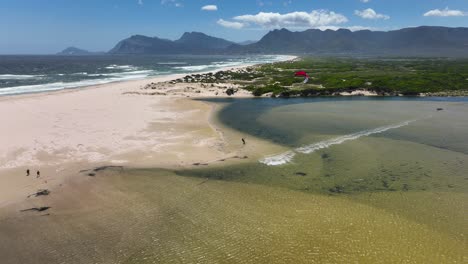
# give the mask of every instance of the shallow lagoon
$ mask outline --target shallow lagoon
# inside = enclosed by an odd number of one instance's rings
[[[396,100],[374,99],[308,99],[276,100],[262,99],[235,101],[220,112],[219,119],[223,124],[254,136],[264,138],[285,146],[285,153],[265,153],[265,157],[257,162],[211,169],[204,169],[178,173],[218,179],[260,183],[307,191],[319,192],[331,194],[371,191],[415,191],[443,190],[463,192],[467,190],[468,155],[468,101],[428,101],[413,99]],[[265,162],[270,158],[275,158],[277,162]]]
[[[443,235],[459,246],[466,246],[467,217],[466,213],[468,184],[468,100],[463,98],[403,98],[377,99],[369,98],[319,98],[315,99],[250,99],[233,101],[219,113],[219,119],[223,124],[252,136],[263,138],[284,146],[284,153],[265,153],[265,157],[251,163],[221,167],[175,172],[179,175],[250,184],[291,190],[327,200],[326,208],[314,208],[324,213],[334,212],[330,217],[343,222],[355,218],[372,219],[369,227],[360,225],[353,231],[376,233],[375,228],[398,228],[397,233],[406,228],[402,223],[389,227],[399,221],[390,220],[388,225],[374,222],[374,218],[384,216],[371,215],[367,212],[335,210],[331,197],[350,203],[350,208],[358,204],[369,206],[382,212],[425,228],[432,233],[430,240],[422,239],[423,233],[400,233],[398,237],[365,237],[371,245],[381,240],[394,246],[404,240],[420,245],[408,262],[424,262],[422,254],[428,254],[439,260],[434,262],[465,259],[467,255],[447,254],[431,248],[441,240],[433,234]],[[264,159],[272,156],[283,158],[285,153],[293,152],[293,157],[288,157],[284,163],[275,166],[264,164]],[[299,193],[296,199],[293,195],[282,201],[283,211],[302,202]],[[304,148],[334,141],[310,153],[304,153]],[[400,254],[389,248],[385,249],[374,246],[375,250],[383,254]],[[278,190],[278,197],[273,193],[266,203],[274,203],[281,195]],[[324,220],[322,215],[311,213],[305,217],[311,218]],[[299,226],[306,220],[291,216]],[[326,243],[336,246],[337,241],[331,237]],[[348,258],[353,259],[353,252],[347,252]],[[344,245],[336,251],[346,250],[348,246]],[[298,235],[297,246],[303,247]],[[351,231],[346,239],[353,239]],[[332,262],[334,258],[324,258]],[[373,262],[364,258],[359,260]]]
[[[8,245],[9,250],[2,251],[2,261],[6,263],[306,263],[466,263],[467,257],[468,145],[468,105],[466,101],[433,101],[414,99],[318,99],[275,99],[219,100],[228,104],[219,114],[219,122],[246,135],[247,145],[254,144],[253,136],[266,139],[281,145],[235,165],[205,166],[193,170],[131,169],[106,170],[86,179],[90,184],[79,185],[60,195],[54,205],[56,213],[43,217],[1,217],[0,245]],[[306,154],[296,151],[300,147],[404,122],[414,120],[406,125],[352,139]],[[287,163],[275,167],[259,162],[265,157],[293,150],[296,155]],[[227,132],[227,139],[241,144],[238,132],[232,138]]]

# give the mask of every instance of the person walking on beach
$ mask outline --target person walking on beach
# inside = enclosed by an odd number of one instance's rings
[[[39,178],[40,176],[40,171],[38,169],[36,178]]]
[[[26,176],[29,176],[30,174],[30,170],[28,168],[26,171]]]
[[[246,143],[245,139],[243,137],[242,139],[243,145],[247,144]]]

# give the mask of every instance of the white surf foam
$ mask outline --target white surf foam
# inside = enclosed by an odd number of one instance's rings
[[[260,160],[260,162],[267,165],[274,166],[286,164],[292,161],[292,160],[296,154],[294,151],[289,151],[276,155],[268,156]]]
[[[174,62],[168,61],[170,62],[162,62],[156,63],[159,65],[183,65],[188,63],[186,62]]]
[[[120,81],[142,79],[148,77],[148,74],[142,74],[140,75],[129,75],[111,78],[96,79],[90,80],[86,80],[74,82],[59,82],[43,84],[33,85],[29,85],[10,87],[0,89],[0,95],[10,95],[28,93],[32,93],[52,91],[82,87],[87,86],[103,84]]]
[[[376,128],[362,131],[318,142],[312,144],[297,148],[293,150],[283,153],[276,155],[266,157],[258,161],[266,165],[273,166],[282,165],[291,162],[296,153],[309,154],[314,152],[318,150],[327,148],[331,146],[341,144],[347,141],[355,140],[362,137],[385,132],[392,129],[396,129],[408,125],[417,120],[409,120],[400,123]]]
[[[0,74],[0,80],[19,80],[35,78],[42,77],[42,75],[23,75],[5,74]]]
[[[129,69],[133,69],[136,67],[132,65],[120,65],[112,64],[104,68],[109,69],[120,69],[124,70]]]
[[[321,149],[327,148],[333,145],[341,144],[347,141],[354,140],[364,136],[368,136],[374,134],[382,133],[389,130],[399,128],[407,125],[416,120],[410,120],[401,123],[380,127],[374,129],[361,131],[356,133],[351,134],[319,142],[302,147],[296,149],[297,152],[305,154],[309,154]]]
[[[222,61],[204,65],[191,65],[172,67],[171,68],[179,71],[168,70],[168,71],[142,70],[135,66],[131,65],[122,65],[112,64],[103,68],[110,70],[120,70],[120,72],[96,73],[79,72],[70,74],[71,75],[95,77],[103,77],[90,80],[84,80],[72,82],[62,82],[58,81],[51,83],[5,87],[0,89],[0,96],[27,93],[43,92],[81,87],[120,81],[129,80],[142,79],[151,76],[159,76],[177,73],[181,71],[189,73],[220,69],[225,67],[245,65],[246,66],[254,64],[287,60],[291,56],[275,55],[267,55],[263,56],[258,56],[251,58],[246,58],[234,59],[222,62]],[[5,79],[19,79],[42,78],[46,75],[18,75],[4,74],[0,76],[0,80]],[[173,64],[188,64],[185,62],[172,62],[161,62],[168,65]],[[68,74],[59,73],[58,76],[64,76]]]
[[[194,66],[182,66],[174,67],[174,69],[177,69],[185,71],[193,72],[198,71],[202,71],[207,70],[212,66],[210,65],[198,65]]]

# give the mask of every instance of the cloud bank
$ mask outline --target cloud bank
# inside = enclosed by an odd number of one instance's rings
[[[310,13],[304,12],[294,12],[282,14],[270,12],[259,12],[258,14],[250,15],[251,14],[237,16],[232,19],[236,21],[228,21],[220,19],[217,23],[223,26],[228,25],[227,27],[236,28],[243,28],[251,25],[258,26],[265,28],[295,27],[316,27],[341,24],[349,21],[344,15],[331,11],[323,10],[314,10]]]
[[[431,16],[444,17],[451,17],[464,16],[468,16],[468,13],[460,10],[451,10],[446,7],[445,9],[441,10],[437,9],[431,10],[425,13],[423,16],[427,17]]]

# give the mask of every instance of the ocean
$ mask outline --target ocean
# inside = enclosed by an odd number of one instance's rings
[[[273,62],[287,60],[291,56],[271,55],[249,56],[198,56],[188,55],[154,56],[130,56],[124,55],[112,56],[108,55],[90,56],[62,56],[50,55],[46,56],[26,55],[1,55],[0,60],[0,95],[8,95],[43,92],[81,87],[120,81],[141,79],[172,74],[191,73],[216,70],[222,68]]]

